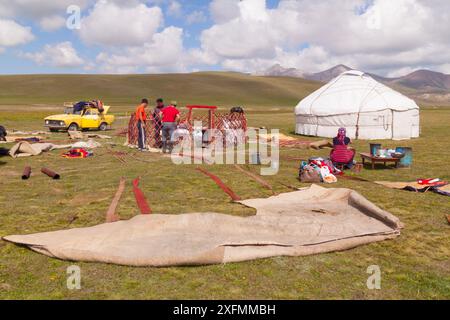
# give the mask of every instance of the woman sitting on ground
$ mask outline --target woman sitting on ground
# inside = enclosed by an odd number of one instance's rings
[[[333,139],[333,143],[334,147],[332,151],[330,156],[331,160],[335,166],[342,166],[346,167],[350,169],[354,166],[354,159],[356,152],[353,148],[349,147],[351,143],[351,139],[346,136],[346,128],[340,128],[337,136]]]
[[[334,146],[341,145],[345,145],[347,146],[351,144],[351,139],[346,136],[346,129],[344,128],[340,128],[338,132],[338,134],[333,140],[333,144]]]

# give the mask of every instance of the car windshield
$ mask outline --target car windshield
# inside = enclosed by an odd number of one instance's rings
[[[64,114],[73,114],[74,110],[73,107],[67,107],[66,109],[65,107]]]
[[[92,115],[98,115],[98,111],[94,109],[86,109],[83,114],[83,116]]]

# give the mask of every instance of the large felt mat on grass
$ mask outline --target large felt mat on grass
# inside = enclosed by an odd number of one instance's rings
[[[215,264],[241,261],[278,256],[301,256],[348,249],[373,242],[399,237],[402,226],[398,218],[387,212],[382,210],[354,191],[347,189],[327,189],[314,185],[310,188],[263,199],[246,200],[240,203],[257,209],[257,215],[250,217],[238,217],[214,213],[197,213],[177,215],[139,215],[128,221],[123,221],[86,228],[75,229],[21,236],[7,236],[5,240],[21,245],[48,256],[65,260],[109,263],[134,266],[166,266]]]

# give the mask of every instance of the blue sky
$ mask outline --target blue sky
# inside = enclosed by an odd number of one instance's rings
[[[321,0],[190,0],[0,0],[0,74],[48,73],[142,73],[187,72],[202,70],[229,70],[245,72],[260,72],[275,64],[297,68],[303,72],[317,72],[341,63],[367,71],[393,76],[424,68],[450,73],[449,31],[441,27],[449,23],[450,1],[438,0]],[[81,9],[81,29],[71,31],[66,27],[67,7],[74,4]]]
[[[14,20],[24,26],[32,28],[35,39],[24,45],[11,48],[5,48],[3,54],[0,55],[0,73],[4,74],[27,73],[72,73],[87,72],[80,70],[79,66],[67,68],[61,68],[45,64],[39,64],[29,59],[23,59],[23,53],[28,52],[38,52],[46,45],[70,41],[75,49],[84,57],[93,60],[101,51],[101,47],[97,46],[86,46],[77,35],[76,31],[70,30],[64,27],[57,30],[46,31],[39,27],[39,23],[25,14],[22,16],[19,11]],[[213,24],[209,12],[210,0],[195,0],[191,1],[179,1],[182,6],[181,15],[175,15],[169,14],[170,1],[156,1],[153,3],[150,1],[142,1],[150,6],[157,5],[163,9],[165,15],[164,24],[179,27],[184,29],[185,33],[183,40],[186,48],[195,48],[200,46],[200,41],[199,37],[202,30],[206,29]],[[195,12],[201,12],[205,17],[198,21],[190,23],[186,22],[186,17]],[[83,8],[81,12],[82,17],[88,15],[92,6],[95,1],[93,1],[90,6]],[[61,16],[69,17],[62,6],[58,11]],[[277,0],[267,1],[271,6],[276,4]],[[213,69],[220,69],[220,66],[212,66]]]

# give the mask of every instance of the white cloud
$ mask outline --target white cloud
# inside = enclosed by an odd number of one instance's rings
[[[252,57],[259,58],[269,58],[275,56],[275,48],[279,40],[276,30],[272,26],[268,12],[265,7],[265,0],[246,0],[238,4],[240,16],[225,23],[215,25],[202,33],[201,39],[203,49],[213,55],[227,59],[247,59]]]
[[[98,55],[96,60],[99,65],[102,72],[113,73],[133,73],[156,72],[172,72],[185,70],[184,59],[183,36],[183,30],[175,27],[168,27],[161,32],[154,34],[151,40],[140,47],[129,47],[114,53],[103,52]]]
[[[182,15],[182,7],[181,3],[175,0],[171,0],[169,3],[167,11],[168,15],[172,16],[179,17]]]
[[[214,20],[217,24],[221,24],[229,21],[239,17],[240,11],[239,13],[239,8],[238,3],[239,5],[240,0],[213,0],[210,4],[210,11],[212,16]]]
[[[435,71],[441,72],[446,74],[450,74],[450,63],[446,63],[446,64],[441,65],[437,68],[436,69]]]
[[[33,61],[39,65],[43,65],[62,68],[69,68],[82,66],[84,64],[84,60],[80,58],[70,42],[63,42],[53,45],[45,45],[41,52],[30,53],[26,53],[22,54],[22,56]]]
[[[394,78],[403,76],[407,74],[409,74],[417,70],[417,68],[408,67],[404,67],[388,73],[387,76],[391,78]],[[421,69],[420,67],[419,69]]]
[[[38,23],[44,31],[52,31],[65,25],[61,23],[61,19],[65,19],[67,7],[71,5],[76,5],[83,9],[93,0],[38,0],[0,0],[0,17],[29,19]]]
[[[135,73],[158,72],[173,72],[186,71],[190,55],[185,51],[183,43],[183,29],[171,26],[160,30],[164,24],[162,10],[158,7],[150,7],[141,3],[135,2],[131,4],[127,1],[115,0],[114,2],[104,1],[97,3],[90,12],[88,17],[82,20],[82,28],[79,33],[81,38],[85,43],[98,45],[103,48],[96,58],[97,71],[109,73]],[[175,15],[181,14],[182,10],[181,4],[176,1],[168,1],[168,13]],[[162,4],[164,0],[146,1],[152,4]]]
[[[308,42],[327,47],[332,52],[338,54],[347,54],[351,53],[396,51],[414,48],[428,37],[417,39],[416,35],[422,35],[430,21],[430,13],[427,7],[421,4],[421,0],[398,0],[394,1],[384,0],[375,0],[365,13],[358,15],[355,9],[365,2],[361,0],[345,0],[336,5],[334,1],[326,0],[318,2],[283,0],[280,4],[280,8],[273,13],[277,15],[291,15],[294,19],[284,19],[277,27],[285,28],[292,36],[296,29],[299,36],[293,38],[297,41]],[[325,16],[327,23],[322,23]]]
[[[151,41],[160,26],[163,22],[163,15],[160,7],[149,7],[144,4],[137,4],[133,6],[128,5],[120,6],[121,1],[118,2],[98,1],[87,17],[82,19],[80,32],[79,30],[80,37],[85,43],[90,44],[109,46],[138,46],[148,41]]]
[[[45,17],[40,20],[40,24],[41,28],[45,31],[54,31],[59,29],[65,25],[66,24],[66,20],[64,17],[56,15],[57,16],[53,16]]]
[[[200,10],[196,10],[192,12],[186,17],[186,22],[190,25],[198,23],[202,23],[208,20],[204,12]]]
[[[20,15],[27,18],[32,17],[39,19],[58,13],[62,14],[66,14],[66,8],[71,5],[77,5],[81,7],[85,7],[91,0],[38,0],[40,1],[32,0],[0,0],[0,15],[5,16],[11,16]]]
[[[200,34],[201,47],[188,50],[183,47],[183,34],[188,35],[190,31],[164,25],[163,6],[170,20],[183,18],[188,25],[207,21],[207,15],[201,8],[188,12],[188,6],[179,0],[0,0],[0,49],[25,44],[34,39],[31,28],[17,23],[19,16],[21,22],[39,26],[43,31],[54,31],[64,26],[67,6],[74,4],[84,9],[81,29],[76,33],[85,44],[98,46],[102,52],[97,59],[101,69],[110,72],[181,71],[196,69],[218,64],[227,69],[249,72],[260,70],[278,63],[286,67],[295,67],[305,72],[315,72],[342,63],[357,68],[386,75],[395,75],[420,68],[428,68],[449,73],[450,39],[450,0],[323,0],[319,1],[303,0],[280,0],[277,6],[269,8],[265,0],[210,0],[209,15],[215,23]],[[71,44],[72,54],[66,41],[65,51],[56,45],[48,45],[53,49],[58,49],[58,55],[66,58],[58,61],[45,54],[47,45],[41,53],[26,54],[43,64],[64,65],[63,61],[82,61]],[[86,62],[83,67],[93,71],[94,66]]]
[[[204,61],[220,62],[224,67],[240,71],[254,71],[278,62],[287,67],[296,67],[304,71],[317,71],[335,64],[344,63],[369,71],[378,71],[386,74],[407,67],[432,67],[436,69],[444,69],[450,55],[450,29],[442,26],[450,26],[450,1],[442,0],[374,0],[369,2],[365,0],[324,0],[320,1],[300,0],[281,0],[277,8],[269,9],[265,0],[213,0],[210,6],[210,12],[216,24],[202,33],[201,39]]]
[[[32,33],[31,28],[27,27],[21,25],[12,20],[6,19],[0,19],[0,46],[5,47],[10,47],[25,44],[35,39]]]
[[[166,0],[148,0],[147,2],[152,5],[155,5],[160,6],[166,2],[168,1]],[[122,0],[125,1],[129,1],[127,0]]]
[[[205,51],[198,48],[193,48],[189,50],[188,51],[185,57],[185,58],[187,65],[192,66],[202,66],[213,65],[218,63],[217,58],[210,55],[205,52]],[[198,70],[198,67],[194,69]]]

